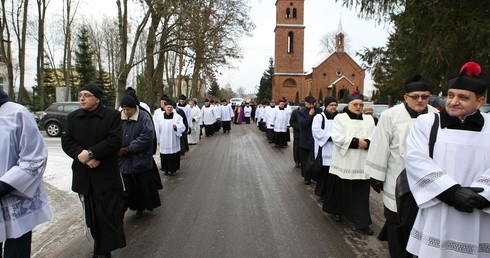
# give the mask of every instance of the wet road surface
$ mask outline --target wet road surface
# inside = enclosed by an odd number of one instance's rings
[[[211,137],[205,137],[182,158],[180,171],[173,177],[161,175],[165,189],[160,191],[162,206],[149,213],[145,211],[143,218],[137,219],[134,211],[127,211],[125,219],[127,247],[113,252],[113,257],[389,257],[386,242],[380,242],[376,237],[383,223],[381,196],[371,191],[371,214],[375,236],[365,236],[354,231],[347,222],[333,222],[321,209],[321,205],[314,193],[314,184],[304,185],[298,168],[294,168],[292,157],[292,143],[286,148],[279,149],[268,143],[264,135],[255,125],[233,125],[230,134],[217,133]],[[81,215],[81,206],[75,195],[68,195],[47,184],[47,189],[55,216],[49,227],[38,234],[34,233],[32,257],[89,257],[93,245],[84,235],[84,224]]]

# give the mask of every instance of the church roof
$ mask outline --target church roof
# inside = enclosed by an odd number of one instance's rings
[[[331,88],[340,81],[344,79],[348,81],[351,85],[356,85],[344,75],[342,75],[342,76],[333,82],[329,85],[328,84],[327,88]]]

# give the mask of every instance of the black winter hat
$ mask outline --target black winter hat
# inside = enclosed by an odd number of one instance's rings
[[[81,88],[80,91],[86,90],[87,91],[91,92],[96,98],[100,99],[102,96],[102,91],[98,85],[92,84],[87,84]]]
[[[309,95],[311,96],[307,96],[305,99],[305,102],[310,103],[315,103],[316,101],[316,100],[313,96]]]
[[[137,105],[135,100],[130,94],[126,94],[122,97],[121,101],[121,105],[120,103],[121,108],[129,107],[132,108],[136,108]]]
[[[337,103],[338,103],[337,99],[336,98],[332,96],[329,96],[325,98],[324,101],[324,106],[326,107],[330,104],[334,102]]]

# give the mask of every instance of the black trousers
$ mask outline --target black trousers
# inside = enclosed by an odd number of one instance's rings
[[[222,121],[222,124],[223,132],[230,132],[231,130],[231,121]]]
[[[312,179],[313,179],[309,172],[310,171],[306,171],[306,166],[308,157],[311,151],[311,149],[300,148],[300,156],[301,168],[301,172],[302,178],[303,176],[305,180]]]
[[[20,237],[15,239],[6,239],[5,243],[0,243],[0,257],[2,257],[2,250],[3,252],[3,258],[29,258],[31,253],[32,231],[29,231]]]
[[[245,120],[246,124],[250,124],[250,117],[245,117]]]
[[[126,240],[123,225],[124,210],[125,206],[124,194],[122,190],[114,190],[101,193],[96,193],[90,186],[88,195],[80,195],[84,203],[85,215],[85,221],[88,228],[90,228],[90,232],[94,240],[94,255],[104,255],[116,249],[121,248],[126,246]]]
[[[299,134],[298,136],[294,135],[293,144],[293,156],[294,162],[300,164],[301,162],[300,156],[299,139]]]
[[[382,241],[388,241],[389,252],[391,257],[410,258],[414,256],[406,250],[407,243],[409,238],[410,232],[400,225],[399,221],[398,214],[390,210],[384,205],[384,214],[386,221],[381,231],[378,236],[378,239]]]

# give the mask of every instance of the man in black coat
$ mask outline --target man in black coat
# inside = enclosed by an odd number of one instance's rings
[[[301,163],[300,156],[300,150],[299,146],[300,136],[299,119],[298,113],[299,113],[301,109],[305,107],[305,103],[304,102],[300,102],[298,108],[292,111],[289,123],[290,125],[293,129],[293,157],[295,164],[295,168],[299,168]]]
[[[68,123],[66,131],[62,137],[62,147],[65,153],[73,159],[72,167],[73,171],[72,190],[79,194],[84,207],[85,220],[94,240],[94,257],[110,257],[112,250],[124,247],[126,243],[123,225],[123,209],[124,205],[123,186],[118,164],[118,153],[122,144],[121,115],[117,110],[104,106],[101,102],[102,91],[97,85],[88,84],[80,89],[79,98],[81,108],[69,114],[67,119]]]
[[[298,122],[300,130],[300,138],[299,142],[300,154],[301,169],[301,173],[304,178],[304,183],[308,185],[310,184],[312,179],[314,179],[314,175],[311,175],[305,168],[308,157],[314,146],[314,141],[311,130],[312,126],[313,117],[317,114],[321,114],[321,109],[318,107],[316,107],[316,99],[312,96],[307,96],[305,99],[305,108],[302,108],[298,113]]]

